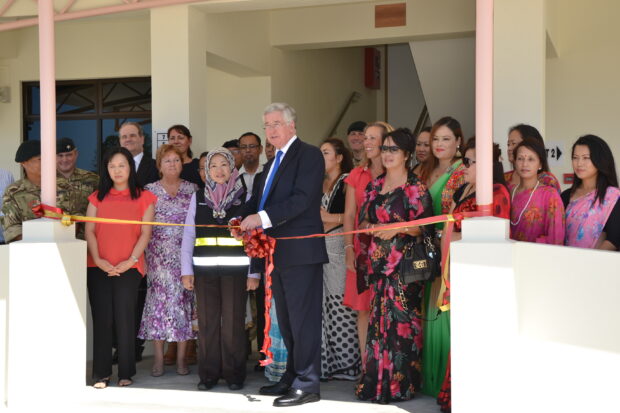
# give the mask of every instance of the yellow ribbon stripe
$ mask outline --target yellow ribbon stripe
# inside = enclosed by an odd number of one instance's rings
[[[232,247],[243,246],[242,240],[237,240],[231,237],[206,237],[202,238],[196,238],[195,242],[195,246],[225,246]]]
[[[217,225],[203,225],[181,224],[105,218],[76,216],[72,215],[58,213],[44,209],[43,214],[46,217],[60,219],[63,225],[69,226],[74,222],[87,222],[121,224],[152,225],[167,226],[186,226],[216,228],[239,228],[239,226]],[[438,223],[447,223],[449,228],[447,232],[450,233],[454,224],[458,220],[451,214],[421,219],[417,223],[413,225],[407,222],[387,224],[383,224],[379,227],[349,231],[348,234],[367,233],[372,233],[379,231],[401,229],[418,226],[432,225]],[[437,306],[442,312],[450,310],[450,303],[443,305],[443,297],[449,283],[449,239],[446,243],[442,242],[442,253],[446,255],[442,271],[442,283],[440,292],[437,298]],[[196,238],[195,246],[243,246],[243,242],[233,238],[223,237]],[[305,236],[285,237],[280,237],[275,239],[301,239],[319,237],[342,236],[342,232],[333,234],[314,234]],[[478,215],[470,214],[461,214],[472,217]]]
[[[45,217],[60,219],[63,225],[69,226],[74,222],[89,222],[100,223],[123,224],[151,225],[164,226],[177,226],[192,227],[225,228],[238,228],[238,226],[220,225],[202,225],[184,224],[168,223],[145,221],[115,219],[109,218],[76,216],[72,215],[56,213],[45,209],[44,214]]]

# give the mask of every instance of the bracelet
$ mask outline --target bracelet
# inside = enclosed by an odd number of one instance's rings
[[[354,248],[354,245],[352,244],[348,244],[344,246],[344,249],[349,248],[347,247]]]
[[[139,261],[138,258],[133,255],[131,255],[130,258],[136,263]]]

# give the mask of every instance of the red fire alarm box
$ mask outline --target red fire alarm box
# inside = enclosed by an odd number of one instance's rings
[[[365,86],[370,89],[380,89],[381,71],[381,57],[380,52],[377,48],[367,47],[365,50]]]

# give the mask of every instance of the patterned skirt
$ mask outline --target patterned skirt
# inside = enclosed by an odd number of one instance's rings
[[[345,289],[346,269],[343,237],[326,237],[326,244],[329,262],[323,265],[323,307],[321,359],[321,379],[334,379],[357,380],[361,369],[361,359],[357,331],[357,312],[342,304]],[[342,232],[342,227],[330,232],[335,233]]]
[[[271,325],[269,333],[271,340],[271,344],[270,349],[273,354],[273,362],[266,366],[264,373],[268,380],[274,382],[278,382],[286,371],[287,359],[288,353],[283,339],[280,332],[277,317],[275,300],[272,297],[270,311]]]
[[[421,314],[424,287],[422,283],[400,284],[399,275],[395,272],[388,276],[382,275],[371,284],[371,309],[366,347],[366,358],[361,379],[355,392],[360,399],[384,403],[411,399],[420,388],[421,382],[422,325]]]

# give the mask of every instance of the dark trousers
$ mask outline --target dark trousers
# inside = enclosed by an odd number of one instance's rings
[[[272,286],[277,312],[279,328],[288,352],[288,357],[286,371],[280,380],[292,387],[306,392],[319,393],[319,381],[321,369],[322,306],[323,284],[322,264],[310,264],[312,265],[294,266],[281,269],[275,268],[272,274]]]
[[[137,309],[137,313],[135,328],[135,344],[136,354],[141,354],[140,350],[143,345],[144,347],[145,340],[137,337],[139,332],[140,327],[144,308],[146,300],[147,290],[147,276],[146,274],[142,279],[138,289]]]
[[[243,384],[246,377],[246,346],[245,315],[247,295],[247,267],[235,275],[196,275],[194,286],[197,304],[199,332],[198,349],[198,372],[201,382],[216,381],[222,376],[229,384]]]
[[[87,285],[93,321],[93,378],[97,380],[111,376],[112,372],[112,351],[114,336],[116,334],[118,355],[118,379],[129,379],[136,373],[135,358],[135,338],[136,310],[138,290],[142,277],[138,270],[133,268],[118,276],[110,277],[103,271],[96,267],[89,267],[87,273]]]
[[[263,343],[264,339],[265,317],[265,293],[264,282],[262,278],[261,279],[258,288],[254,292],[256,300],[257,316],[256,324],[257,330],[257,346],[259,351],[261,350]],[[260,352],[260,359],[264,359],[264,355]]]

